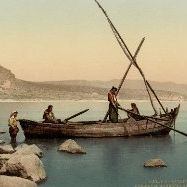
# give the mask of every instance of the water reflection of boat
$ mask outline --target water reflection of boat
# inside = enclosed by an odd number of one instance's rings
[[[37,137],[42,138],[46,138],[69,137],[125,137],[132,136],[155,135],[164,135],[168,134],[173,126],[179,111],[179,106],[170,112],[166,114],[159,117],[154,117],[150,116],[151,122],[148,117],[137,120],[130,118],[121,120],[117,123],[110,123],[109,121],[105,122],[99,121],[88,121],[72,122],[68,122],[65,124],[57,124],[45,123],[28,120],[20,120],[20,124],[24,132],[25,138],[33,138]],[[161,126],[161,124],[164,125],[165,126]]]

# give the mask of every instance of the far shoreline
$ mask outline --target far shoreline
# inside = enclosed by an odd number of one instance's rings
[[[17,102],[24,103],[40,103],[47,102],[45,103],[56,102],[95,102],[108,103],[108,101],[107,100],[95,99],[75,99],[69,100],[71,99],[54,100],[46,100],[40,99],[42,100],[35,99],[31,99],[27,100],[23,99],[18,100],[10,99],[0,99],[0,103],[19,103]],[[141,99],[143,100],[139,99],[120,99],[117,101],[124,102],[126,101],[131,102],[149,102],[149,100]],[[175,102],[179,103],[186,102],[186,100],[161,100],[159,101],[166,102]],[[157,102],[155,99],[154,102]]]

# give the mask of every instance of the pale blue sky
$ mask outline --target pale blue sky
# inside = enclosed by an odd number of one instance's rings
[[[129,63],[118,46],[103,15],[93,0],[0,0],[0,39],[1,43],[0,48],[0,64],[10,69],[16,74],[18,78],[35,81],[40,80],[86,79],[99,79],[106,80],[120,78],[125,70]],[[126,0],[100,0],[99,2],[104,6],[116,26],[132,50],[133,52],[143,36],[147,38],[139,56],[138,61],[146,74],[148,79],[162,81],[171,81],[187,83],[186,77],[187,63],[187,35],[187,0]],[[137,74],[133,70],[128,78],[139,78]]]

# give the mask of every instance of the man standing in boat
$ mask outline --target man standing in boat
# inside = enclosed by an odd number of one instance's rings
[[[50,104],[46,110],[45,110],[43,115],[44,123],[56,123],[56,124],[61,122],[61,120],[57,119],[56,118],[53,112],[53,106],[51,105]]]
[[[11,139],[11,143],[15,144],[16,142],[16,137],[18,132],[19,132],[18,124],[17,120],[18,122],[17,117],[18,113],[19,112],[16,111],[12,112],[8,121],[9,131],[9,132]]]
[[[109,120],[113,123],[117,123],[118,121],[118,107],[119,105],[117,99],[117,88],[113,86],[109,92],[108,94],[109,108]]]

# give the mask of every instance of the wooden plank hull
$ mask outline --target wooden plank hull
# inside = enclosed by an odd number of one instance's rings
[[[38,124],[38,125],[34,127],[29,125],[28,129],[24,129],[24,134],[26,138],[51,138],[70,137],[97,137],[95,138],[103,137],[126,137],[131,136],[152,135],[162,135],[167,134],[171,131],[167,128],[162,127],[152,124],[148,124],[149,127],[147,128],[143,126],[138,127],[133,124],[128,124],[123,123],[119,124],[97,124],[80,126],[79,124],[72,125],[55,125],[55,127],[52,127],[48,124],[41,124],[43,125]]]
[[[153,122],[146,119],[136,121],[136,120],[132,118],[128,119],[124,119],[117,123],[111,123],[109,122],[103,123],[100,121],[91,121],[73,122],[69,122],[66,124],[54,124],[38,122],[27,120],[20,120],[20,124],[24,132],[25,138],[53,138],[76,137],[83,137],[87,138],[92,137],[98,138],[105,137],[124,137],[135,136],[158,135],[165,135],[169,133],[170,129],[162,126],[156,123],[154,123],[158,122],[169,127],[173,127],[175,121],[179,110],[179,107],[174,110],[175,112],[169,114],[163,117],[155,119],[155,122]]]

